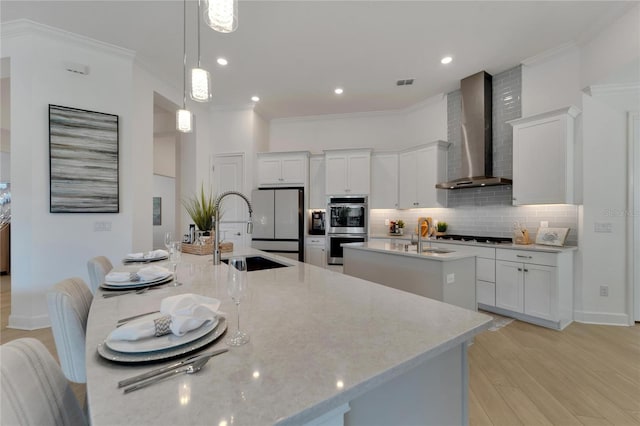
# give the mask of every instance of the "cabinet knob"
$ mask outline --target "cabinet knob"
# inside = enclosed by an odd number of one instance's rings
[[[517,268],[518,271],[522,271],[522,268]]]
[[[512,200],[515,201],[518,199],[515,197],[513,197]]]
[[[528,269],[524,269],[524,272],[529,272]]]
[[[532,257],[533,256],[523,255],[516,255],[516,257],[520,258],[524,258],[531,259]]]
[[[241,233],[239,232],[236,233],[237,236],[241,236]]]

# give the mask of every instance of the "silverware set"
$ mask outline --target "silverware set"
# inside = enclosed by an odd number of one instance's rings
[[[208,361],[215,356],[227,352],[229,349],[224,348],[207,353],[191,356],[183,360],[175,362],[166,366],[154,369],[149,371],[123,380],[118,383],[118,388],[124,388],[124,394],[129,393],[148,386],[166,379],[172,377],[183,374],[194,374],[201,370]]]

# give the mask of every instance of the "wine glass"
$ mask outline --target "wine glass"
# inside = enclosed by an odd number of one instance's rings
[[[237,328],[235,332],[230,335],[226,342],[229,346],[240,346],[249,342],[249,336],[240,330],[240,316],[239,305],[242,298],[243,300],[248,288],[247,265],[245,258],[231,258],[228,263],[227,292],[236,305],[237,315]]]
[[[172,282],[167,286],[176,287],[183,284],[178,281],[177,268],[179,263],[181,259],[181,243],[177,241],[172,241],[169,245],[169,260],[173,270],[174,278]]]
[[[173,238],[172,232],[170,231],[169,231],[165,233],[164,238],[164,244],[168,251],[169,250],[170,250],[172,242],[174,241]]]

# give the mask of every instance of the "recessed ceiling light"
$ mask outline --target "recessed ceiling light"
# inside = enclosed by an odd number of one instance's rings
[[[253,102],[257,102],[261,100],[260,99],[258,96],[252,96],[251,99]]]
[[[452,57],[450,56],[446,56],[442,58],[441,61],[442,64],[448,64],[452,62]]]
[[[226,66],[228,63],[228,62],[225,58],[219,57],[221,58],[217,58],[217,63],[222,66]]]
[[[334,93],[338,95],[343,94],[344,90],[341,88],[336,88],[334,91]]]

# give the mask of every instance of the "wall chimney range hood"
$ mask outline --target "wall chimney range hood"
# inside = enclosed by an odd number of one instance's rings
[[[493,155],[492,138],[492,76],[483,71],[461,80],[462,107],[461,122],[461,173],[462,177],[451,181],[436,184],[437,189],[456,189],[502,185],[511,185],[513,180],[505,178],[492,176]]]

